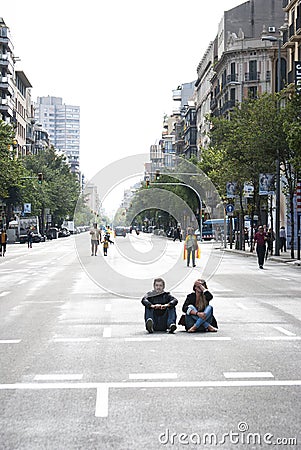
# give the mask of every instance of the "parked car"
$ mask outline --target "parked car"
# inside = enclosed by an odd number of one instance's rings
[[[59,232],[58,228],[54,227],[50,227],[46,232],[46,235],[47,239],[53,240],[51,239],[56,239],[58,238],[58,234]]]
[[[118,226],[114,228],[114,234],[115,238],[117,236],[121,236],[125,237],[126,235],[126,231],[125,227],[119,226]]]
[[[70,235],[71,233],[70,232],[67,228],[61,228],[58,233],[58,238],[65,237],[71,236]]]
[[[33,243],[45,242],[45,236],[44,236],[37,232],[33,231]],[[21,243],[25,243],[29,240],[28,239],[27,233],[21,232],[19,238],[19,242]]]

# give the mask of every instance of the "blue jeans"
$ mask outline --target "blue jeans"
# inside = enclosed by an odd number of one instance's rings
[[[163,310],[158,310],[147,308],[145,308],[145,323],[150,317],[153,321],[153,325],[155,331],[165,331],[169,328],[171,324],[176,324],[176,312],[175,307],[169,307],[171,308],[167,308],[163,313]]]
[[[199,330],[197,331],[203,331],[208,328],[212,321],[213,311],[213,307],[209,304],[203,311],[206,315],[206,319],[203,319],[195,315],[187,314],[185,316],[186,328],[188,329],[192,327],[192,326],[196,326]],[[196,310],[198,309],[191,305],[190,306],[194,311],[198,311]]]

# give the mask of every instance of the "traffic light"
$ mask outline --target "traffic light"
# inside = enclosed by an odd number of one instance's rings
[[[155,173],[155,180],[159,180],[160,178],[160,170],[157,169]]]
[[[149,188],[149,185],[150,183],[149,179],[146,179],[146,187]]]
[[[38,173],[38,183],[41,184],[42,184],[43,180],[43,173]]]

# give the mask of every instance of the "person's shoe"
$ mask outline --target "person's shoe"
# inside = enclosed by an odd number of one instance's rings
[[[263,266],[261,265],[258,267],[261,269],[263,269]]]
[[[177,328],[176,324],[172,323],[169,327],[168,329],[168,333],[171,334],[173,334]]]
[[[92,253],[91,256],[94,256],[94,253]]]
[[[186,331],[190,332],[188,333],[192,333],[197,331],[197,327],[194,325]]]
[[[147,318],[146,324],[146,328],[149,333],[153,333],[154,329],[153,328],[153,321],[150,317],[148,320]]]
[[[194,264],[193,267],[196,267],[196,264]]]

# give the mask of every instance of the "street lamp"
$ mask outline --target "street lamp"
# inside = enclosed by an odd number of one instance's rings
[[[276,235],[275,246],[275,256],[280,256],[280,235],[279,237],[280,231],[280,159],[279,148],[277,149],[276,170],[276,210],[275,231]],[[281,56],[282,36],[278,37],[268,35],[266,36],[262,36],[262,41],[278,42],[278,55],[277,76],[277,92],[279,93],[281,90]],[[280,108],[280,100],[278,100],[278,112]]]

